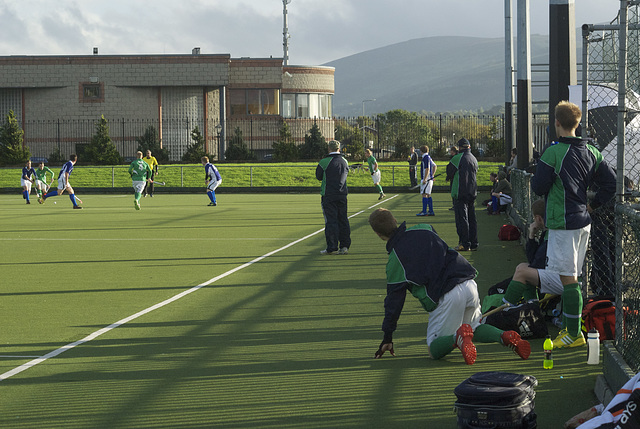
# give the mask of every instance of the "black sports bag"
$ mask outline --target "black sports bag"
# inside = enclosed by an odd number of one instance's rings
[[[457,416],[458,428],[462,429],[481,428],[502,428],[533,429],[537,427],[537,417],[535,413],[535,387],[537,383],[536,378],[532,376],[494,371],[476,373],[458,385],[454,390],[456,397],[455,408]]]

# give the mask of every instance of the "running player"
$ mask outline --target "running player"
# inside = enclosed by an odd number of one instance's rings
[[[380,184],[381,178],[381,174],[378,165],[377,161],[373,155],[371,149],[365,149],[365,156],[367,157],[366,162],[367,160],[369,170],[373,180],[374,186],[379,193],[379,200],[384,199],[385,195],[382,188]]]
[[[435,163],[429,155],[429,146],[423,145],[420,149],[422,153],[421,170],[421,176],[420,191],[422,195],[422,211],[416,215],[419,216],[434,216],[433,205],[431,194],[433,184],[433,180],[437,167]]]
[[[205,167],[205,176],[206,192],[209,197],[210,201],[209,206],[216,206],[217,202],[215,192],[216,188],[222,183],[222,179],[220,174],[218,170],[215,165],[209,162],[209,158],[205,156],[201,158],[202,165]]]
[[[132,179],[132,184],[134,191],[134,207],[136,210],[140,210],[140,203],[139,201],[146,183],[151,183],[151,178],[152,171],[148,163],[143,160],[143,154],[140,150],[136,152],[137,159],[130,164],[128,171]]]
[[[31,189],[32,184],[36,181],[36,173],[31,164],[31,160],[28,160],[22,170],[21,182],[23,199],[26,199],[26,204],[30,204],[30,199],[29,197]]]
[[[39,198],[42,198],[44,192],[45,194],[48,190],[48,186],[50,186],[46,184],[53,181],[54,173],[51,169],[45,166],[44,162],[40,162],[37,169],[35,171],[36,179],[36,190]],[[48,172],[50,174],[51,180],[49,181],[47,177]]]
[[[58,186],[57,190],[51,190],[37,201],[42,205],[46,200],[48,198],[61,195],[64,191],[68,192],[70,199],[73,204],[73,209],[83,209],[78,204],[75,196],[74,191],[69,182],[69,177],[77,161],[77,155],[71,153],[69,160],[62,167],[58,176]]]

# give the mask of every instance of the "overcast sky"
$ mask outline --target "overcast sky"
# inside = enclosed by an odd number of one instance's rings
[[[191,53],[192,47],[200,47],[203,54],[229,54],[233,57],[283,57],[283,0],[78,0],[0,0],[0,55],[79,55],[92,54],[93,47],[98,47],[100,54],[164,54]],[[413,39],[434,36],[504,37],[504,0],[292,0],[288,7],[290,65],[318,65],[364,51]],[[586,23],[608,23],[617,16],[620,0],[575,0],[576,26]],[[531,33],[548,34],[549,0],[531,0]],[[518,0],[513,0],[515,17]]]

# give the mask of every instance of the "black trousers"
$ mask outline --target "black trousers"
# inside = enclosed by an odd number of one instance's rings
[[[454,208],[456,227],[457,233],[459,237],[459,244],[467,248],[478,248],[478,237],[477,222],[475,210],[475,199],[471,200],[454,199]]]
[[[416,166],[414,165],[410,165],[409,170],[411,187],[413,187],[417,185],[416,168]]]
[[[143,191],[144,196],[145,195],[149,194],[153,194],[154,189],[154,185],[153,183],[145,182],[145,187]],[[152,171],[150,179],[153,181],[155,177],[155,173],[156,172]]]
[[[331,197],[322,197],[321,203],[325,222],[325,234],[327,247],[326,248],[327,251],[335,251],[344,247],[349,248],[351,243],[350,232],[350,226],[347,214],[347,196],[333,196]]]

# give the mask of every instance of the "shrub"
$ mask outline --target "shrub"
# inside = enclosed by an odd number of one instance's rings
[[[87,160],[95,165],[113,165],[120,164],[124,161],[118,152],[109,135],[108,123],[103,114],[96,127],[96,132],[92,138],[91,142],[86,149]]]
[[[305,142],[299,149],[299,155],[301,159],[308,159],[310,160],[323,158],[327,151],[327,144],[316,122],[314,120],[314,124],[310,130],[309,134],[305,134]]]
[[[204,138],[201,133],[198,126],[196,126],[191,133],[191,137],[193,141],[193,144],[187,147],[187,150],[182,157],[182,161],[190,163],[200,163],[203,156],[207,156],[204,149]]]
[[[274,161],[279,162],[290,162],[298,159],[298,151],[287,123],[283,121],[283,124],[280,129],[280,139],[272,145],[274,150],[273,157]]]
[[[6,116],[5,124],[0,127],[0,165],[24,165],[31,156],[30,151],[27,146],[23,147],[23,142],[24,132],[18,122],[12,109]]]
[[[165,163],[169,161],[169,153],[167,149],[161,147],[160,141],[158,137],[158,132],[154,126],[148,126],[143,135],[137,138],[138,146],[138,150],[145,154],[147,150],[151,151],[153,156],[159,161],[157,162]]]
[[[225,152],[225,156],[226,160],[255,160],[256,157],[253,151],[249,150],[243,140],[241,128],[237,127],[235,128],[233,137],[230,139],[228,148]]]

